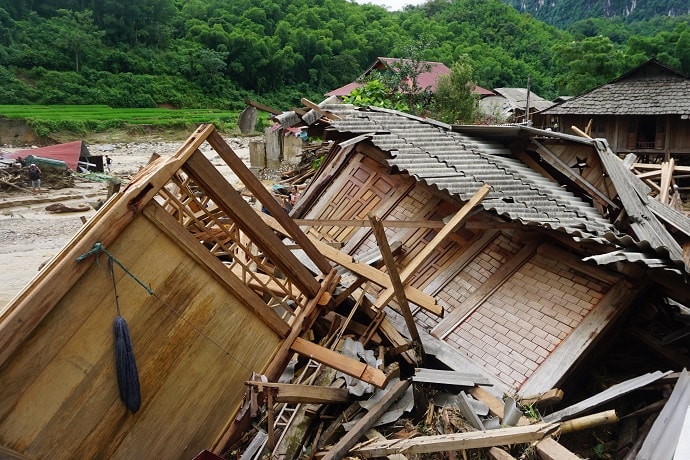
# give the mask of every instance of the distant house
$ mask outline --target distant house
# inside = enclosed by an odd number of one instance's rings
[[[419,87],[426,91],[435,92],[438,78],[443,75],[449,75],[451,71],[445,64],[439,62],[423,61],[421,64],[430,70],[420,73],[417,79],[417,83]],[[394,64],[402,60],[397,58],[378,57],[374,63],[358,78],[358,80],[374,71],[390,71],[394,68]],[[356,88],[362,86],[362,82],[354,81],[327,93],[326,96],[336,96],[340,98],[347,96]],[[476,86],[474,92],[481,96],[493,95],[492,91]],[[402,59],[405,63],[410,61]]]
[[[594,89],[589,92],[561,103],[542,112],[546,116],[550,116],[557,120],[562,131],[569,132],[573,125],[596,138],[606,138],[612,150],[618,154],[634,153],[643,156],[657,155],[666,158],[680,154],[690,154],[690,79],[655,60],[650,60],[609,83]]]
[[[525,122],[525,115],[528,109],[531,116],[536,113],[551,107],[555,103],[539,96],[526,88],[495,88],[493,91],[495,94],[485,96],[480,100],[479,105],[480,110],[485,116],[494,118],[499,122],[512,122],[521,123]]]

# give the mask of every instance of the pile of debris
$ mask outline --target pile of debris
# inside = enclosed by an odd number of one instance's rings
[[[28,175],[29,166],[14,162],[0,169],[0,191],[9,192],[14,191],[31,192],[31,182]],[[60,189],[74,187],[74,177],[68,170],[45,167],[42,170],[41,180],[42,188]]]

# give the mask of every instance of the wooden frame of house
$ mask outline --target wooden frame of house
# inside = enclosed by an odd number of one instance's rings
[[[494,382],[493,392],[516,389],[522,394],[538,394],[559,384],[610,326],[652,286],[648,271],[631,263],[672,247],[673,261],[667,259],[666,269],[685,272],[679,246],[661,217],[653,217],[648,225],[631,224],[622,234],[612,223],[635,210],[629,193],[634,176],[605,144],[584,138],[525,127],[454,127],[385,109],[361,109],[324,103],[322,109],[338,115],[339,120],[322,120],[310,128],[333,140],[332,150],[292,214],[310,236],[343,246],[343,250],[355,257],[379,246],[372,228],[357,223],[374,214],[385,226],[387,239],[403,245],[395,262],[406,284],[432,296],[443,306],[443,316],[413,304],[412,311],[423,342],[432,343],[439,359],[453,369],[478,369]],[[454,216],[479,188],[488,184],[492,190],[467,219],[430,252],[424,248],[438,236],[440,226]],[[401,311],[388,310],[389,320],[405,331]],[[645,244],[630,244],[630,238],[652,242],[659,249],[643,256]],[[684,238],[690,235],[687,217],[669,209],[682,222]],[[618,248],[618,264],[604,259]],[[678,301],[688,302],[688,296],[675,290]],[[683,282],[676,272],[669,284]]]
[[[300,339],[327,304],[340,276],[224,141],[211,125],[202,125],[173,157],[155,158],[122,192],[115,194],[83,228],[0,314],[0,382],[4,395],[0,404],[0,448],[3,458],[191,458],[204,449],[220,450],[234,436],[241,436],[250,417],[246,383],[255,374],[275,383],[294,353],[301,353],[379,387],[387,381],[382,371],[319,346]],[[199,150],[207,142],[220,155],[310,258],[318,273],[309,272]],[[113,319],[120,315],[128,321],[140,381],[141,407],[133,413],[120,401],[113,340]]]
[[[595,138],[606,138],[613,152],[620,155],[634,153],[642,158],[654,159],[675,157],[690,154],[690,79],[655,60],[650,60],[609,83],[541,112],[543,116],[556,120],[561,131],[567,133],[571,132],[571,126],[575,126]]]

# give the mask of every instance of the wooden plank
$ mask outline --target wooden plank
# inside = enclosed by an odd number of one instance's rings
[[[375,268],[365,264],[360,264],[355,261],[353,257],[312,237],[312,242],[324,256],[335,263],[344,267],[356,274],[364,277],[374,283],[385,288],[391,286],[390,279],[386,274]],[[434,298],[411,286],[405,286],[405,293],[410,301],[430,312],[438,316],[442,316],[443,312],[442,307],[436,303]],[[273,229],[283,234],[286,234],[284,229],[271,216],[261,213],[260,217]]]
[[[294,341],[291,346],[292,350],[325,365],[380,388],[384,388],[387,382],[387,377],[381,370],[374,368],[354,359],[306,340],[298,337]]]
[[[275,393],[274,402],[281,403],[298,403],[317,404],[344,403],[349,401],[349,394],[346,388],[327,387],[318,385],[292,384],[266,382],[246,381],[245,384],[257,387],[259,391],[263,391],[264,388]]]
[[[552,389],[538,395],[523,397],[520,401],[522,405],[533,405],[536,407],[544,407],[559,403],[563,400],[564,392],[560,389]]]
[[[352,428],[324,455],[323,460],[339,460],[344,457],[350,448],[355,445],[360,438],[365,434],[367,430],[373,426],[392,404],[406,392],[410,384],[409,380],[401,380],[391,387],[386,393]],[[399,452],[389,452],[381,456],[398,453]]]
[[[668,204],[671,185],[673,177],[672,177],[675,164],[674,163],[674,159],[670,157],[669,161],[663,163],[661,171],[661,181],[660,188],[659,201],[665,204]]]
[[[285,246],[279,238],[262,222],[257,213],[225,179],[220,173],[206,158],[201,152],[197,151],[189,158],[184,168],[195,182],[201,186],[217,205],[227,215],[248,235],[250,239],[268,255],[273,263],[277,266],[309,297],[313,297],[318,291],[320,286],[313,276]]]
[[[388,455],[392,453],[417,454],[473,449],[538,441],[558,430],[558,424],[544,423],[530,425],[502,428],[486,431],[479,431],[429,436],[422,436],[411,439],[393,440],[371,443],[367,445],[357,446],[350,451],[351,454],[359,455],[365,458],[373,458]]]
[[[287,233],[301,247],[324,275],[332,269],[329,263],[311,243],[307,237],[294,222],[266,188],[227,144],[215,130],[208,134],[208,142],[242,182],[273,216],[275,216]]]
[[[442,242],[462,224],[469,214],[484,198],[489,192],[491,188],[487,185],[483,185],[474,195],[450,220],[445,227],[438,232],[434,237],[400,273],[401,283],[406,284],[427,259],[429,258]],[[391,300],[394,294],[394,289],[391,287],[386,289],[379,297],[374,305],[374,309],[380,309],[386,306]]]
[[[515,460],[515,458],[503,449],[496,447],[492,447],[487,450],[488,455],[495,460]]]
[[[450,333],[508,280],[517,271],[531,258],[537,249],[539,242],[530,242],[524,246],[521,250],[499,268],[478,288],[460,305],[455,308],[455,309],[433,328],[431,332],[435,337],[444,338]]]
[[[380,250],[384,260],[397,301],[402,312],[409,332],[412,339],[423,353],[423,346],[421,342],[415,321],[411,311],[409,305],[393,254],[387,240],[384,229],[380,222],[373,213],[369,213],[369,218]]]
[[[476,385],[491,385],[491,382],[485,377],[478,374],[448,370],[417,368],[412,378],[413,382],[426,383],[431,383],[445,385],[452,385],[472,387]]]
[[[537,443],[536,444],[536,450],[540,459],[545,460],[581,460],[581,458],[570,451],[552,438],[551,437],[547,437]]]
[[[576,362],[583,358],[583,356],[597,340],[602,333],[607,329],[648,286],[647,281],[641,280],[633,285],[622,280],[611,288],[575,329],[540,365],[537,369],[520,388],[520,393],[527,395],[537,394],[558,386]]]

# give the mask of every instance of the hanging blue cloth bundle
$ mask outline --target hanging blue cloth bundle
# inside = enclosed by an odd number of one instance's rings
[[[118,315],[115,319],[114,324],[115,347],[116,359],[116,367],[119,391],[121,399],[132,413],[136,413],[140,407],[141,403],[141,395],[139,378],[129,330],[125,319]]]
[[[132,413],[136,413],[141,405],[141,394],[139,377],[130,334],[128,326],[125,320],[120,314],[119,298],[114,273],[114,263],[119,266],[131,277],[147,290],[150,295],[154,293],[133,275],[99,243],[95,243],[93,249],[78,257],[76,261],[81,261],[93,254],[105,253],[108,257],[108,266],[111,276],[114,290],[117,313],[113,327],[115,343],[115,355],[116,369],[120,398]]]

